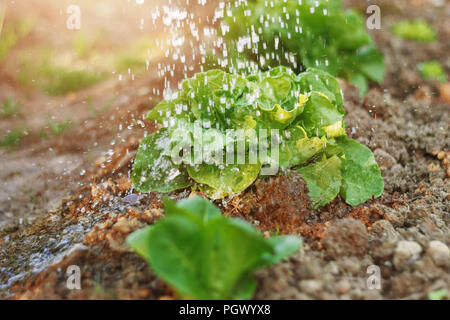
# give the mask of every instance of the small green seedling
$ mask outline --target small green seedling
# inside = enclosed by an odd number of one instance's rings
[[[102,106],[98,107],[97,108],[94,104],[91,96],[89,96],[87,100],[89,114],[93,119],[102,115],[112,107],[113,103],[113,98],[109,98]]]
[[[123,73],[121,72],[126,72],[130,71],[134,74],[139,73],[137,74],[142,73],[145,71],[146,67],[146,61],[144,58],[137,56],[124,54],[117,58],[115,65],[115,66],[118,72]]]
[[[83,32],[79,32],[79,33],[75,35],[72,41],[72,47],[73,49],[76,53],[79,58],[84,59],[82,58],[87,58],[93,51],[96,42],[98,41],[99,35],[94,36],[88,35],[89,34]]]
[[[419,42],[432,42],[436,40],[436,33],[432,27],[423,20],[417,19],[419,20],[411,21],[405,20],[397,23],[392,26],[392,32],[399,37],[410,40],[413,40]]]
[[[53,135],[58,135],[62,133],[64,131],[71,125],[72,121],[71,119],[67,119],[61,122],[54,121],[53,119],[51,120],[49,120],[48,125]]]
[[[250,224],[242,220],[223,216],[218,208],[208,201],[200,197],[194,197],[176,203],[164,197],[165,211],[165,218],[146,228],[132,233],[127,239],[128,244],[147,261],[154,272],[177,290],[179,297],[185,299],[250,299],[253,295],[256,288],[256,282],[253,276],[255,270],[266,267],[281,261],[298,250],[301,244],[301,239],[293,236],[281,236],[265,238]]]
[[[2,147],[8,150],[8,151],[12,151],[16,149],[24,135],[23,129],[21,128],[19,129],[15,129],[11,131],[1,139],[0,140],[0,147]]]
[[[49,71],[51,75],[46,79],[46,84],[44,85],[44,89],[48,94],[56,96],[78,91],[85,88],[93,85],[104,80],[106,75],[90,71],[84,70],[69,70],[65,68],[61,67],[53,67],[47,71]]]
[[[57,136],[61,134],[65,131],[71,126],[72,122],[70,118],[63,121],[58,121],[52,117],[49,116],[47,120],[47,125],[45,129],[43,128],[40,133],[41,138],[46,138],[49,136]]]
[[[443,300],[449,297],[448,295],[448,291],[445,289],[441,289],[439,290],[433,291],[428,294],[428,299],[431,300]]]
[[[14,100],[13,98],[9,97],[4,101],[0,110],[0,119],[3,118],[9,117],[16,116],[20,113],[20,111],[22,104],[19,102]]]
[[[71,66],[57,65],[54,62],[53,55],[51,50],[44,50],[36,57],[36,61],[31,61],[28,56],[22,55],[20,58],[20,72],[18,78],[21,83],[25,85],[37,86],[41,87],[44,91],[50,95],[57,96],[73,93],[98,83],[106,79],[107,77],[106,73],[87,69],[87,68],[74,70]]]
[[[447,78],[441,64],[437,61],[430,61],[428,62],[424,62],[420,64],[419,64],[418,68],[421,73],[423,78],[428,79],[435,79],[443,83],[447,82]]]
[[[13,21],[8,24],[5,23],[4,14],[4,9],[0,6],[0,62],[4,62],[7,58],[12,49],[16,46],[19,41],[29,34],[34,27],[35,23],[30,20],[21,20]]]

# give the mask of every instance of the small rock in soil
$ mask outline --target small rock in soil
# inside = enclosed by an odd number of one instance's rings
[[[450,250],[447,245],[446,245],[440,241],[431,241],[429,244],[427,252],[432,258],[434,262],[437,266],[445,267],[450,266]]]
[[[440,99],[445,103],[450,104],[450,82],[448,82],[446,83],[441,85],[440,88]]]
[[[404,241],[399,241],[395,250],[393,261],[395,267],[400,270],[409,262],[416,256],[419,256],[422,251],[422,247],[418,243],[414,241],[408,241],[402,240]]]
[[[338,260],[339,269],[345,274],[356,275],[360,273],[361,271],[361,266],[360,259],[355,257],[344,257]]]
[[[368,235],[365,226],[361,221],[353,219],[345,219],[338,221],[329,227],[327,236],[324,241],[324,247],[329,258],[336,258],[342,256],[353,256],[351,255],[359,256],[365,253],[368,247]]]
[[[418,88],[414,94],[414,100],[423,102],[430,103],[432,102],[432,91],[430,87],[425,85]]]
[[[381,170],[384,170],[392,168],[397,162],[395,158],[391,155],[382,149],[379,148],[374,151],[374,156]]]
[[[322,290],[323,284],[321,280],[302,280],[300,283],[300,287],[301,291],[312,295]]]
[[[348,293],[348,292],[351,288],[351,284],[346,280],[342,280],[338,282],[336,286],[336,292],[341,295]]]
[[[399,239],[400,235],[399,234],[388,220],[383,219],[375,222],[372,226],[372,231],[381,238],[381,239],[386,240],[386,239],[395,241]]]

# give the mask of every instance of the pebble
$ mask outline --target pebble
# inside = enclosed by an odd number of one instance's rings
[[[325,270],[330,273],[334,275],[338,275],[340,271],[338,266],[335,261],[331,261],[325,266]]]
[[[130,204],[131,205],[136,204],[145,196],[143,195],[133,194],[129,194],[121,199],[121,202]]]
[[[398,232],[397,232],[389,221],[384,219],[382,219],[375,222],[372,227],[373,232],[377,234],[380,237],[387,240],[395,241],[399,240],[400,236]]]
[[[407,262],[412,258],[417,255],[418,255],[422,252],[422,248],[417,242],[413,241],[408,241],[402,240],[404,241],[399,241],[395,250],[394,255],[393,262],[394,266],[398,269],[402,269]]]
[[[450,82],[448,82],[446,83],[441,85],[440,88],[440,96],[441,100],[445,103],[450,103]]]
[[[328,234],[323,242],[326,253],[328,257],[335,259],[342,256],[359,256],[364,254],[368,247],[368,236],[366,228],[362,222],[358,220],[346,218],[338,221],[328,228]]]
[[[392,168],[397,162],[395,158],[388,153],[382,149],[379,148],[374,151],[374,156],[381,170],[384,170]]]
[[[345,273],[356,275],[360,273],[361,271],[361,260],[360,258],[352,257],[342,257],[337,260],[340,271],[341,270]]]
[[[306,293],[309,294],[313,294],[318,292],[322,290],[323,284],[321,280],[302,280],[300,283],[300,287],[301,291]]]
[[[124,217],[120,217],[114,225],[113,228],[114,229],[118,231],[123,233],[127,233],[131,231],[131,229],[128,220]]]
[[[439,266],[444,267],[450,265],[450,250],[447,245],[440,241],[431,241],[429,244],[427,252],[431,257],[436,265]]]
[[[351,288],[351,284],[346,280],[342,280],[338,282],[336,286],[336,292],[341,295],[346,294]]]

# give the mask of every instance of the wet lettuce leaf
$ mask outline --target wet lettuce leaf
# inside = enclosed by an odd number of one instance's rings
[[[189,166],[187,169],[190,177],[200,184],[200,188],[210,199],[221,199],[228,195],[237,193],[247,188],[255,181],[259,174],[261,168],[261,164],[232,164],[219,166],[204,164],[193,166]]]
[[[167,151],[170,144],[169,134],[167,129],[162,129],[157,132],[150,135],[142,139],[135,161],[132,174],[132,181],[136,189],[142,192],[156,191],[161,192],[168,192],[188,187],[192,184],[185,170],[180,166],[173,163],[171,158]]]
[[[336,155],[326,160],[326,158],[319,162],[297,169],[298,171],[306,182],[309,190],[309,194],[314,208],[317,208],[330,202],[338,195],[342,184],[341,167],[341,160]]]
[[[354,206],[373,198],[379,197],[382,193],[384,188],[384,182],[381,176],[381,173],[373,154],[370,149],[364,146],[357,141],[346,137],[341,137],[337,139],[337,143],[343,151],[345,161],[343,162],[342,173],[342,186],[339,194],[344,198],[347,203]]]
[[[326,95],[319,92],[314,91],[309,94],[303,113],[298,118],[297,124],[301,125],[307,132],[311,136],[321,136],[325,134],[326,127],[341,124],[345,114],[339,111],[336,105],[333,105]]]
[[[256,69],[264,69],[280,65],[286,65],[291,67],[297,72],[310,68],[317,68],[328,72],[332,75],[340,77],[359,86],[361,95],[366,93],[369,81],[381,83],[385,75],[385,67],[383,57],[377,49],[366,29],[364,17],[354,10],[344,10],[340,0],[309,0],[297,1],[275,0],[270,1],[264,0],[245,1],[236,0],[231,3],[230,8],[224,8],[224,17],[221,30],[226,44],[227,57],[218,58],[218,64],[231,72],[237,71],[251,73]]]
[[[381,194],[383,187],[381,174],[370,150],[346,137],[342,91],[336,79],[324,71],[310,68],[297,76],[290,68],[279,67],[247,76],[239,76],[216,70],[200,73],[182,83],[182,88],[174,99],[163,101],[150,111],[147,118],[160,124],[163,128],[142,140],[134,165],[132,179],[135,188],[141,192],[159,191],[166,192],[191,186],[199,189],[211,199],[219,199],[239,193],[249,187],[268,166],[275,167],[275,171],[293,168],[301,172],[308,185],[314,207],[325,205],[334,199],[339,193],[350,205],[356,205]],[[339,175],[333,174],[339,166]],[[265,136],[267,144],[261,143]],[[270,135],[275,129],[275,136]]]
[[[154,272],[177,290],[178,295],[182,298],[207,299],[250,299],[256,288],[256,283],[253,277],[254,270],[279,262],[297,251],[301,244],[301,239],[293,236],[279,236],[266,239],[250,224],[242,220],[229,218],[221,215],[220,211],[210,202],[200,197],[194,197],[176,203],[166,197],[164,200],[166,217],[147,228],[132,233],[127,239],[128,244],[141,256],[146,260]]]

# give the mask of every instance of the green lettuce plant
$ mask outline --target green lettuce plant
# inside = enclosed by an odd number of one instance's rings
[[[253,277],[254,271],[278,262],[297,251],[301,244],[301,240],[293,236],[280,236],[265,238],[250,224],[242,220],[229,218],[221,215],[220,210],[208,201],[200,197],[194,197],[176,203],[167,198],[164,199],[165,209],[165,218],[150,226],[133,233],[126,239],[130,246],[147,261],[154,272],[177,290],[178,295],[182,298],[209,299],[247,299],[251,298],[256,288],[256,283]]]
[[[342,90],[336,79],[322,70],[310,69],[297,75],[288,68],[278,67],[265,72],[245,77],[216,70],[196,74],[193,78],[184,80],[182,87],[175,98],[163,101],[149,112],[147,118],[160,124],[160,130],[142,139],[133,167],[132,180],[135,188],[141,192],[167,192],[188,187],[199,188],[211,199],[219,199],[246,190],[268,168],[293,169],[298,171],[306,181],[314,208],[327,204],[340,194],[349,205],[357,205],[371,198],[380,196],[384,186],[380,171],[371,151],[357,141],[346,138]],[[256,141],[261,142],[266,135],[268,143],[257,143],[255,153],[252,133],[256,133]],[[199,149],[201,154],[201,161],[196,161]]]
[[[442,83],[443,83],[447,82],[447,78],[444,70],[441,64],[437,61],[427,61],[429,62],[424,62],[418,65],[418,68],[421,73],[423,78],[428,79],[436,79]]]
[[[438,289],[440,290],[433,291],[428,293],[428,299],[431,300],[443,300],[447,298],[448,298],[448,293],[447,289]]]
[[[437,37],[436,33],[432,27],[427,23],[424,20],[418,19],[413,21],[405,20],[401,21],[397,23],[392,26],[392,32],[399,37],[410,40],[413,40],[419,42],[431,42],[435,41]]]
[[[226,54],[219,61],[220,66],[225,66],[231,71],[237,70],[241,72],[255,67],[265,69],[281,65],[286,65],[291,67],[297,72],[310,68],[316,68],[324,70],[335,76],[343,78],[358,86],[362,96],[367,90],[369,81],[381,83],[385,75],[385,69],[383,56],[376,48],[370,36],[366,31],[364,18],[355,10],[343,10],[340,0],[310,0],[296,1],[274,0],[234,0],[225,7],[222,25],[220,29],[226,45]],[[257,62],[249,65],[248,60]]]

